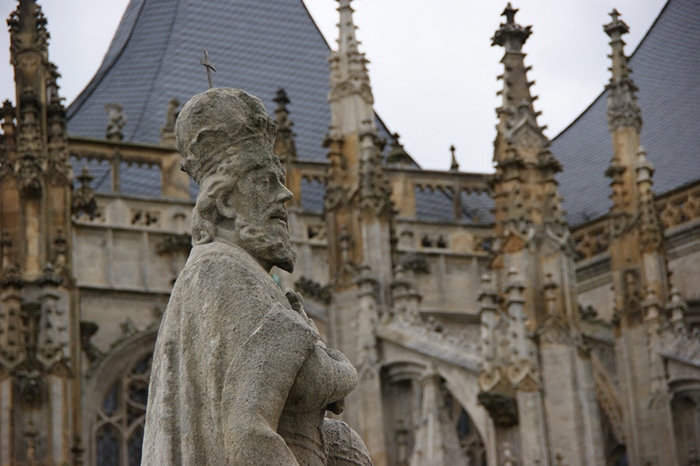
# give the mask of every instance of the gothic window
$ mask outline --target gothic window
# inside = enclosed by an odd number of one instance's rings
[[[97,416],[95,427],[96,464],[103,466],[140,466],[141,459],[146,407],[148,395],[148,384],[151,368],[152,356],[148,355],[137,363],[122,377],[115,381],[105,394],[97,411]]]

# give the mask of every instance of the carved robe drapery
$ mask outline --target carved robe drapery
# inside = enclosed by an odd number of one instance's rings
[[[265,270],[246,252],[237,246],[216,242],[194,247],[187,264],[177,281],[162,321],[156,346],[149,392],[149,406],[145,430],[143,464],[198,465],[293,465],[297,464],[324,465],[330,462],[322,431],[326,406],[343,399],[355,386],[357,379],[356,371],[341,353],[328,349],[320,342],[318,332],[302,313],[293,310],[284,293]]]

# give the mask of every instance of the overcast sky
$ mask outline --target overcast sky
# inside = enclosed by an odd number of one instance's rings
[[[370,61],[369,69],[375,100],[375,109],[391,130],[399,133],[406,149],[425,169],[448,169],[450,164],[449,146],[455,144],[457,157],[463,171],[490,171],[496,119],[494,110],[500,103],[495,94],[502,84],[495,77],[501,73],[502,47],[490,47],[490,39],[503,18],[499,16],[507,2],[494,0],[357,0],[353,2],[361,49]],[[626,52],[630,55],[665,4],[665,0],[514,0],[513,6],[520,9],[515,20],[523,25],[532,25],[534,32],[525,45],[526,64],[533,67],[527,78],[537,82],[530,90],[540,98],[534,106],[543,113],[538,123],[547,125],[546,135],[552,138],[568,125],[599,95],[608,79],[609,47],[601,25],[610,21],[608,14],[615,6],[632,30],[626,37]],[[59,82],[68,103],[72,101],[87,84],[98,68],[129,0],[41,0],[51,36],[50,57],[64,77]],[[331,46],[336,47],[337,2],[333,0],[305,0],[307,7]],[[13,72],[9,64],[9,33],[0,36],[0,99],[14,99]],[[0,0],[0,15],[5,19],[16,6],[17,0]]]

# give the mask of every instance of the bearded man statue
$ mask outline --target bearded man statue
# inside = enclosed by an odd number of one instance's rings
[[[359,436],[345,423],[324,417],[327,410],[340,413],[343,399],[357,384],[357,372],[343,354],[324,345],[312,320],[305,313],[300,295],[291,290],[283,291],[269,274],[274,265],[292,273],[296,255],[290,244],[286,204],[293,196],[286,187],[284,169],[272,151],[276,127],[259,100],[241,90],[214,88],[192,98],[179,113],[175,130],[183,168],[200,186],[192,218],[193,249],[176,282],[161,324],[154,353],[143,447],[142,465],[371,465],[369,454]]]

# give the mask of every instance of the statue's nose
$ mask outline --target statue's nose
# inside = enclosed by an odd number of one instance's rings
[[[285,203],[289,201],[293,198],[293,194],[286,186],[282,185],[277,196],[277,200],[280,202],[284,202]]]

